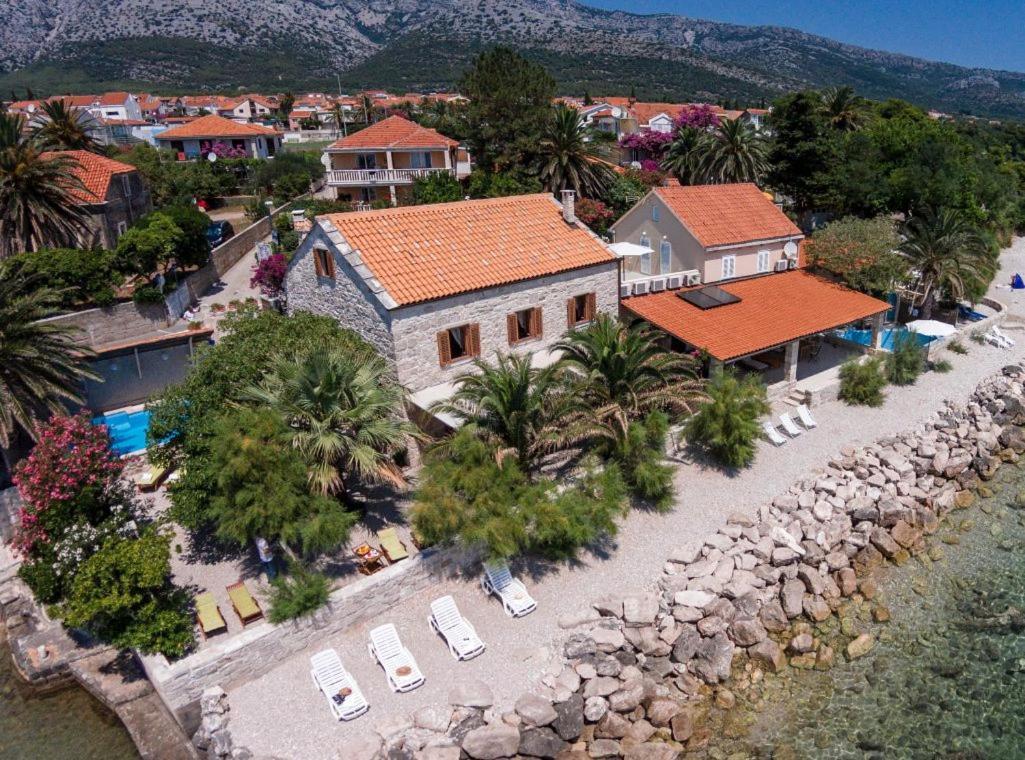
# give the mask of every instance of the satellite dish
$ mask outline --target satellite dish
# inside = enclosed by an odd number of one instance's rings
[[[784,253],[788,258],[792,258],[796,256],[798,251],[798,245],[792,241],[788,241],[784,247]]]
[[[213,152],[211,150],[211,152],[207,154],[207,160],[212,163],[216,162],[218,160],[217,155]]]

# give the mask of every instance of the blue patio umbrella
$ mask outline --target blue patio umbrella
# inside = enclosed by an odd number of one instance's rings
[[[1012,289],[1025,289],[1025,283],[1019,273],[1015,273],[1012,279],[1011,284]]]

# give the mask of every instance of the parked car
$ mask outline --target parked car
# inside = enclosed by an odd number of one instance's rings
[[[227,221],[222,220],[220,221],[214,221],[207,227],[206,236],[211,248],[215,248],[234,236],[235,232],[231,223]]]

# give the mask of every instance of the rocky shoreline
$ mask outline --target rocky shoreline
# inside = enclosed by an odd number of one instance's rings
[[[575,759],[624,757],[633,760],[665,760],[707,748],[713,736],[709,711],[731,709],[742,691],[784,667],[830,669],[839,658],[856,659],[872,651],[876,638],[853,624],[854,611],[885,623],[890,612],[876,600],[875,568],[887,563],[900,565],[929,551],[927,541],[950,511],[970,506],[1004,462],[1016,462],[1025,450],[1025,368],[1013,364],[980,384],[965,403],[947,403],[920,428],[860,448],[847,447],[821,471],[800,481],[750,517],[738,513],[697,549],[672,552],[656,586],[617,598],[595,601],[591,614],[565,624],[587,630],[571,635],[564,645],[562,670],[545,677],[537,693],[520,696],[511,711],[497,710],[487,684],[470,682],[452,691],[448,706],[424,708],[410,717],[389,719],[338,755],[355,760],[387,757],[444,760],[526,757]]]

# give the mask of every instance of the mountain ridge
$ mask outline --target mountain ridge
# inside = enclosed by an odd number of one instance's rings
[[[467,61],[466,51],[504,42],[547,64],[563,88],[605,86],[609,95],[635,86],[639,96],[701,99],[770,98],[792,89],[850,83],[869,98],[904,97],[929,108],[1025,118],[1025,73],[970,68],[860,47],[783,26],[745,26],[662,13],[646,15],[590,7],[571,0],[341,0],[182,0],[173,6],[148,0],[0,0],[0,87],[59,88],[62,71],[71,86],[131,81],[157,88],[226,89],[257,86],[329,87],[338,74],[348,86],[390,86],[405,82],[451,86]],[[586,76],[581,67],[589,61],[599,76]]]

